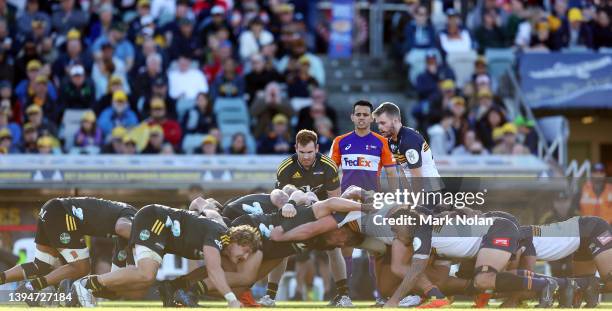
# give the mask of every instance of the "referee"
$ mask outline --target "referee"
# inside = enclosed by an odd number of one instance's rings
[[[295,147],[296,153],[281,162],[277,171],[276,189],[280,189],[289,184],[293,185],[304,192],[313,191],[321,201],[330,197],[339,197],[341,193],[340,182],[337,165],[328,157],[319,153],[318,138],[317,134],[310,130],[302,130],[297,133]],[[352,302],[348,294],[348,287],[345,263],[339,248],[327,252],[330,260],[330,265],[336,285],[337,295],[330,302],[330,306],[345,307],[352,307]],[[265,306],[273,306],[275,302],[275,297],[279,281],[286,268],[287,259],[270,273],[268,280],[268,287],[266,295],[259,302]],[[296,272],[299,276],[307,267],[306,261],[310,258],[302,256],[296,258]],[[297,298],[302,294],[296,293]],[[300,283],[298,279],[298,291]]]

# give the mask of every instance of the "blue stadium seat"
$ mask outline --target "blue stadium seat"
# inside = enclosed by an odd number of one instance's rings
[[[195,149],[201,146],[203,140],[205,135],[203,134],[188,134],[184,136],[182,143],[182,148],[186,154],[193,154]]]
[[[74,145],[74,138],[75,134],[79,131],[80,127],[81,118],[83,114],[88,110],[84,109],[68,109],[64,111],[59,138],[64,140],[64,146],[65,150],[70,150]]]
[[[409,51],[411,52],[406,53],[404,61],[409,67],[409,80],[412,85],[416,85],[416,80],[419,74],[423,72],[426,68],[426,64],[425,60],[427,52],[431,50],[427,49],[413,49]],[[437,56],[438,62],[440,62],[441,58],[438,51],[434,49],[433,51],[435,52]]]
[[[215,101],[213,105],[213,111],[217,116],[223,113],[232,113],[236,115],[241,115],[247,120],[249,120],[249,114],[246,102],[242,98],[219,97]]]
[[[178,120],[182,120],[184,115],[192,108],[195,107],[195,102],[194,100],[186,99],[178,99],[176,103],[176,109]]]
[[[510,48],[506,49],[491,49],[493,48],[485,50],[485,56],[487,60],[488,65],[489,73],[491,77],[492,81],[498,81],[501,76],[513,65],[515,57],[513,49]]]
[[[244,133],[243,131],[243,134],[245,134],[247,149],[247,153],[250,154],[255,154],[256,152],[256,142],[253,136],[249,133]],[[222,140],[221,144],[223,151],[228,150],[231,144],[231,140],[233,135],[225,135],[222,131]]]
[[[470,81],[474,72],[474,64],[477,58],[477,54],[474,50],[467,52],[455,52],[447,54],[447,61],[448,65],[452,68],[455,74],[456,80],[456,84],[461,88]]]

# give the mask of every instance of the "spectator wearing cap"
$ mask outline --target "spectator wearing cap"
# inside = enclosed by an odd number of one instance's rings
[[[478,138],[474,130],[471,129],[466,131],[463,135],[461,140],[461,144],[454,148],[451,153],[453,156],[478,155],[486,155],[490,154],[488,150],[484,147],[482,143]]]
[[[89,34],[87,38],[89,42],[94,42],[103,35],[109,33],[113,20],[114,8],[112,3],[107,2],[97,7],[97,14],[98,18],[90,23]]]
[[[145,148],[143,149],[142,154],[157,154],[161,153],[164,142],[164,131],[161,126],[157,124],[149,127],[149,135],[148,142]]]
[[[560,31],[560,38],[562,47],[570,48],[580,46],[589,48],[593,48],[593,37],[591,29],[585,20],[581,10],[578,8],[571,8],[567,14],[567,22],[564,22]]]
[[[102,46],[105,44],[109,43],[114,47],[113,56],[119,59],[124,63],[126,72],[129,72],[134,63],[135,55],[135,50],[133,45],[126,36],[126,28],[125,24],[118,22],[112,24],[109,32],[100,36],[94,43],[92,47],[92,51],[96,58],[101,58]]]
[[[203,92],[208,94],[208,83],[203,73],[199,70],[191,66],[192,60],[189,55],[181,55],[178,59],[178,64],[177,69],[168,72],[169,92],[170,97],[177,100],[194,100],[198,93]]]
[[[26,36],[32,33],[32,25],[33,21],[42,21],[45,29],[45,33],[49,33],[51,29],[51,20],[48,14],[40,10],[38,0],[27,0],[25,7],[25,10],[21,13],[17,19],[17,29],[19,29],[19,33],[24,36]]]
[[[72,66],[69,71],[69,78],[63,82],[60,91],[60,104],[67,109],[91,109],[95,104],[94,95],[95,91],[92,82],[87,78],[85,70],[83,66],[77,64]]]
[[[46,136],[43,136],[39,137],[36,143],[37,148],[36,153],[38,154],[45,155],[49,155],[54,153],[54,140],[50,137]]]
[[[39,136],[50,136],[57,137],[58,131],[56,124],[47,118],[44,114],[42,109],[37,105],[34,104],[29,106],[26,110],[27,121],[38,130]]]
[[[124,91],[119,90],[114,92],[112,98],[112,106],[103,110],[99,117],[98,124],[105,136],[111,134],[112,129],[118,126],[124,127],[128,129],[137,125],[138,125],[138,119],[136,113],[130,109],[128,102],[128,97]]]
[[[429,139],[429,143],[434,157],[437,157],[450,154],[456,143],[456,133],[453,128],[454,114],[449,110],[444,110],[442,113],[441,120],[428,128],[427,132]]]
[[[197,33],[199,33],[201,42],[208,42],[209,37],[215,34],[218,30],[223,29],[232,29],[227,19],[226,11],[224,7],[220,5],[214,5],[210,11],[210,16],[202,21],[197,28]],[[229,32],[228,35],[229,35],[228,39],[234,44],[237,42],[236,38],[232,32]]]
[[[175,119],[177,118],[176,104],[176,100],[170,97],[169,96],[168,80],[164,74],[157,76],[153,81],[151,89],[147,96],[144,96],[144,102],[138,101],[137,106],[134,110],[138,113],[141,119],[145,119],[149,117],[150,113],[150,106],[145,104],[150,102],[152,98],[157,98],[162,99],[165,103],[167,117]]]
[[[25,107],[30,107],[31,105],[35,105],[39,107],[43,111],[45,116],[52,122],[59,124],[61,120],[63,113],[64,108],[52,98],[48,93],[48,86],[49,82],[47,77],[44,75],[40,75],[36,77],[32,86],[32,93],[30,94],[25,102]]]
[[[15,94],[20,103],[26,103],[30,96],[34,95],[35,81],[38,76],[43,74],[43,65],[38,59],[33,59],[27,62],[26,71],[27,78],[18,83],[15,89]],[[53,84],[49,81],[47,81],[47,93],[53,101],[57,100],[58,95],[56,90]]]
[[[19,124],[10,121],[11,110],[5,106],[0,106],[0,130],[7,130],[11,133],[12,143],[15,147],[16,146],[21,143],[22,132]]]
[[[279,84],[275,82],[271,82],[265,87],[264,95],[256,100],[251,107],[250,112],[252,118],[258,120],[253,129],[253,133],[255,137],[260,137],[267,132],[274,116],[281,114],[289,118],[293,115],[293,109],[287,99],[282,96]]]
[[[191,7],[190,0],[180,0],[178,1],[165,1],[168,2],[173,2],[175,6],[175,9],[172,14],[174,14],[174,18],[170,18],[170,20],[166,23],[164,25],[160,24],[160,33],[163,33],[167,41],[168,42],[172,42],[173,37],[177,35],[179,31],[179,21],[183,18],[188,18],[196,21],[195,15]],[[166,14],[171,13],[167,11],[163,13]]]
[[[188,110],[181,121],[181,126],[185,134],[206,134],[213,128],[217,128],[216,120],[212,110],[212,105],[208,96],[206,93],[199,93],[196,98],[195,107]]]
[[[96,102],[93,108],[94,112],[98,115],[105,109],[111,106],[112,102],[113,94],[117,91],[121,91],[125,92],[124,85],[124,81],[122,77],[117,75],[112,75],[109,80],[106,93]],[[129,102],[129,97],[128,100]]]
[[[76,64],[83,66],[86,72],[90,74],[93,63],[93,59],[89,51],[84,51],[82,42],[81,41],[81,33],[75,29],[71,29],[66,36],[65,50],[60,50],[57,58],[53,64],[53,74],[60,82],[67,76],[69,75],[69,71],[72,66]]]
[[[191,54],[193,58],[200,59],[203,55],[204,51],[203,50],[202,42],[198,36],[194,32],[194,21],[186,17],[183,17],[178,22],[178,32],[172,37],[172,41],[168,49],[169,60],[176,60],[180,54]]]
[[[102,151],[103,154],[122,154],[124,146],[123,143],[123,139],[128,133],[126,128],[120,126],[112,129],[112,130],[109,142],[103,146]]]
[[[51,23],[54,29],[61,35],[65,35],[69,30],[73,28],[78,29],[85,29],[89,21],[89,16],[83,11],[75,7],[75,0],[60,0],[60,5],[58,9],[53,12],[51,19]]]
[[[534,129],[535,121],[530,119],[527,119],[521,115],[518,115],[514,121],[514,123],[518,130],[518,140],[529,149],[532,154],[537,155],[538,143],[538,138],[537,134]]]
[[[438,47],[438,40],[436,32],[433,26],[429,20],[429,13],[426,7],[422,5],[419,5],[414,12],[414,19],[407,24],[404,29],[405,42],[403,52],[408,53],[413,49],[434,49]]]
[[[496,145],[493,149],[492,154],[510,155],[521,155],[530,154],[530,150],[520,143],[517,139],[517,131],[516,126],[512,123],[507,123],[502,126],[502,132],[503,136],[501,142]]]
[[[492,92],[488,89],[480,89],[476,94],[476,100],[475,104],[471,105],[472,107],[470,113],[470,117],[473,121],[477,122],[482,119],[485,114],[492,108],[496,105],[494,101]]]
[[[151,14],[151,7],[150,0],[137,0],[136,10],[137,14],[129,25],[128,30],[128,38],[133,42],[135,42],[137,36],[142,30],[146,25],[146,24],[154,22],[154,18]]]
[[[217,97],[237,97],[242,98],[244,97],[245,83],[242,74],[238,74],[236,69],[237,65],[233,58],[229,58],[223,61],[223,70],[219,76],[213,82],[210,92],[211,98],[214,102]]]
[[[0,128],[0,150],[3,150],[4,153],[18,153],[19,151],[15,145],[13,143],[11,131],[6,128],[2,128],[1,130]]]
[[[75,146],[80,147],[102,147],[103,141],[103,134],[101,129],[97,126],[96,121],[96,115],[92,110],[88,110],[83,114],[81,118],[79,131],[75,134],[74,141]]]
[[[257,153],[260,154],[287,154],[291,152],[290,132],[288,124],[288,118],[282,114],[276,114],[272,120],[272,127],[271,131],[263,136],[258,140]]]
[[[39,137],[38,131],[35,126],[28,122],[24,124],[23,129],[23,140],[20,146],[20,152],[30,154],[37,152],[37,141]]]
[[[288,67],[287,76],[286,80],[287,86],[287,91],[289,98],[299,97],[302,98],[307,98],[311,96],[311,90],[320,86],[318,82],[310,73],[310,63],[309,59],[305,54],[297,60],[296,64]]]
[[[447,108],[453,115],[452,127],[455,133],[456,138],[456,144],[458,144],[460,139],[466,131],[470,128],[470,124],[467,117],[468,115],[465,98],[461,96],[456,96],[451,99],[450,103]]]
[[[153,97],[150,102],[150,116],[145,122],[150,126],[158,125],[162,127],[164,131],[164,135],[165,139],[176,147],[178,147],[181,141],[182,137],[182,131],[179,123],[175,120],[167,117],[167,113],[166,106],[165,102],[161,98]]]
[[[419,100],[424,100],[428,99],[438,91],[440,81],[447,80],[455,80],[455,73],[445,64],[438,59],[438,54],[433,50],[429,50],[426,55],[426,66],[425,70],[417,76],[415,88],[417,92]]]
[[[23,124],[23,116],[21,104],[17,99],[13,92],[12,86],[10,82],[6,80],[0,80],[0,110],[9,109],[9,121],[14,122],[17,124]]]
[[[488,9],[483,12],[482,23],[475,31],[475,38],[478,45],[478,51],[482,53],[489,48],[504,48],[509,46],[508,41],[508,37],[505,32],[504,28],[499,17],[496,9]]]
[[[476,6],[469,13],[466,20],[466,25],[468,29],[478,29],[484,22],[486,12],[491,10],[495,10],[499,20],[500,20],[499,25],[502,26],[506,25],[508,15],[500,5],[499,6],[497,0],[476,0]]]
[[[439,39],[441,48],[445,53],[450,54],[457,52],[468,52],[472,50],[474,43],[470,34],[466,29],[462,29],[461,24],[461,19],[459,13],[453,9],[449,9],[447,12],[447,22],[446,29],[439,34]]]
[[[131,90],[127,81],[127,71],[125,63],[120,59],[114,56],[114,46],[108,42],[102,44],[100,57],[96,62],[93,67],[91,76],[96,90],[96,100],[99,100],[103,95],[107,93],[110,77],[117,76],[121,77],[124,91],[129,94]]]
[[[559,49],[558,42],[554,39],[550,29],[550,24],[545,20],[538,20],[535,25],[535,32],[531,36],[529,45],[530,49],[534,50],[555,51]]]
[[[122,154],[127,155],[134,155],[139,153],[137,144],[136,139],[129,134],[126,134],[123,138],[122,143],[123,141],[123,147]]]
[[[258,93],[264,90],[267,85],[271,82],[279,82],[283,81],[283,78],[273,66],[267,66],[264,57],[260,54],[254,54],[250,57],[251,71],[245,75],[245,86],[249,104],[252,104],[257,97]]]
[[[458,92],[455,82],[449,78],[438,82],[438,90],[431,95],[428,99],[422,101],[413,109],[412,113],[418,124],[417,128],[423,133],[427,133],[428,128],[439,121],[444,110],[449,108],[451,100],[453,97],[457,96]]]
[[[337,122],[337,114],[335,109],[327,104],[327,95],[324,89],[320,88],[312,89],[311,96],[312,104],[301,109],[298,114],[298,122],[296,128],[296,132],[297,132],[303,129],[315,129],[315,120],[325,117],[329,118],[332,122],[332,132],[336,134],[338,130],[336,126]]]
[[[306,44],[304,39],[298,39],[293,42],[291,51],[291,55],[284,56],[278,63],[278,70],[282,73],[289,74],[289,72],[296,68],[301,58],[304,63],[307,58],[309,68],[308,72],[317,82],[321,86],[325,85],[325,73],[321,59],[317,56],[307,51]]]
[[[209,134],[204,137],[199,150],[196,150],[196,153],[199,154],[210,155],[214,155],[218,153],[218,141],[216,137],[212,135]]]
[[[153,82],[160,77],[164,76],[163,69],[163,61],[162,57],[159,53],[155,52],[150,54],[146,57],[146,61],[145,66],[140,68],[135,78],[131,80],[132,91],[133,90],[132,94],[134,98],[139,98],[148,94],[152,91]]]
[[[211,48],[211,58],[204,66],[202,70],[205,74],[209,84],[212,84],[217,77],[221,74],[224,61],[228,59],[233,58],[233,50],[231,41],[227,40],[223,40],[210,46]],[[237,73],[242,72],[241,67],[237,65]],[[211,41],[215,42],[215,40],[211,40]]]
[[[476,127],[478,134],[484,145],[488,150],[492,150],[496,144],[494,136],[494,131],[496,128],[500,128],[505,125],[507,121],[505,113],[502,109],[496,106],[493,106],[488,110],[480,120],[476,123]]]
[[[602,47],[606,47],[608,48],[612,47],[612,29],[610,21],[610,17],[609,12],[601,8],[597,10],[597,15],[595,21],[593,25],[593,40],[594,48],[598,49]]]
[[[245,133],[238,132],[240,133],[236,133],[232,136],[230,145],[227,151],[226,152],[227,154],[240,155],[244,155],[248,153],[246,142],[246,138],[244,134]]]
[[[247,60],[253,55],[259,53],[263,43],[268,42],[273,39],[273,35],[269,31],[264,28],[264,23],[259,17],[255,17],[249,22],[249,26],[248,30],[242,32],[242,33],[239,37],[239,53],[242,60]]]
[[[599,216],[605,219],[607,222],[612,223],[612,184],[606,180],[607,175],[605,165],[600,162],[593,165],[591,172],[591,177],[586,181],[582,187],[580,195],[579,204],[581,215],[586,216]]]

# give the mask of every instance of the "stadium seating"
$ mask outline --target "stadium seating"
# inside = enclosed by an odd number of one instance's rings
[[[60,136],[64,141],[64,146],[66,150],[70,150],[74,145],[74,138],[75,134],[79,131],[80,127],[81,117],[87,110],[79,109],[66,109],[62,121],[62,127]]]
[[[204,138],[205,134],[188,134],[184,136],[182,143],[182,147],[183,151],[187,154],[192,154],[196,148],[200,147]]]
[[[471,80],[474,70],[474,64],[477,58],[477,53],[474,51],[467,52],[459,52],[449,53],[447,56],[447,61],[448,65],[452,68],[455,74],[456,78],[456,83],[458,87],[462,87]]]
[[[492,82],[497,83],[502,75],[503,76],[506,71],[512,67],[515,58],[513,49],[509,48],[507,49],[487,49],[485,52],[485,56],[487,60],[489,73],[491,77]]]
[[[410,52],[406,53],[404,61],[409,67],[409,80],[413,86],[416,82],[417,76],[425,70],[426,64],[425,60],[428,49],[412,49]],[[440,60],[441,58],[437,50],[433,50],[437,55],[437,59]]]

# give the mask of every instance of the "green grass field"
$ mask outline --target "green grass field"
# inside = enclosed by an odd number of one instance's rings
[[[104,302],[99,305],[99,308],[118,310],[131,310],[146,309],[150,311],[167,310],[167,308],[161,308],[161,302],[139,301],[134,301],[132,302]],[[280,311],[296,309],[313,309],[326,308],[326,302],[280,302],[276,308],[269,308],[269,310],[275,310]],[[206,302],[204,301],[200,303],[201,306],[210,310],[226,310],[224,302]],[[470,309],[471,302],[455,302],[451,308],[443,309],[438,310]],[[361,302],[354,302],[357,309],[366,310],[370,309],[374,310],[378,310],[380,309],[368,307],[374,303],[371,301],[365,301]],[[0,306],[0,310],[15,310],[24,308],[26,304],[16,304],[14,305],[8,305]],[[597,309],[608,309],[612,310],[612,302],[604,302]],[[493,308],[497,307],[498,303],[492,303],[491,306]],[[522,309],[503,309],[506,310],[524,310]],[[535,303],[530,306],[532,309]],[[44,309],[42,308],[31,308],[34,309]],[[554,309],[558,310],[562,309]]]

